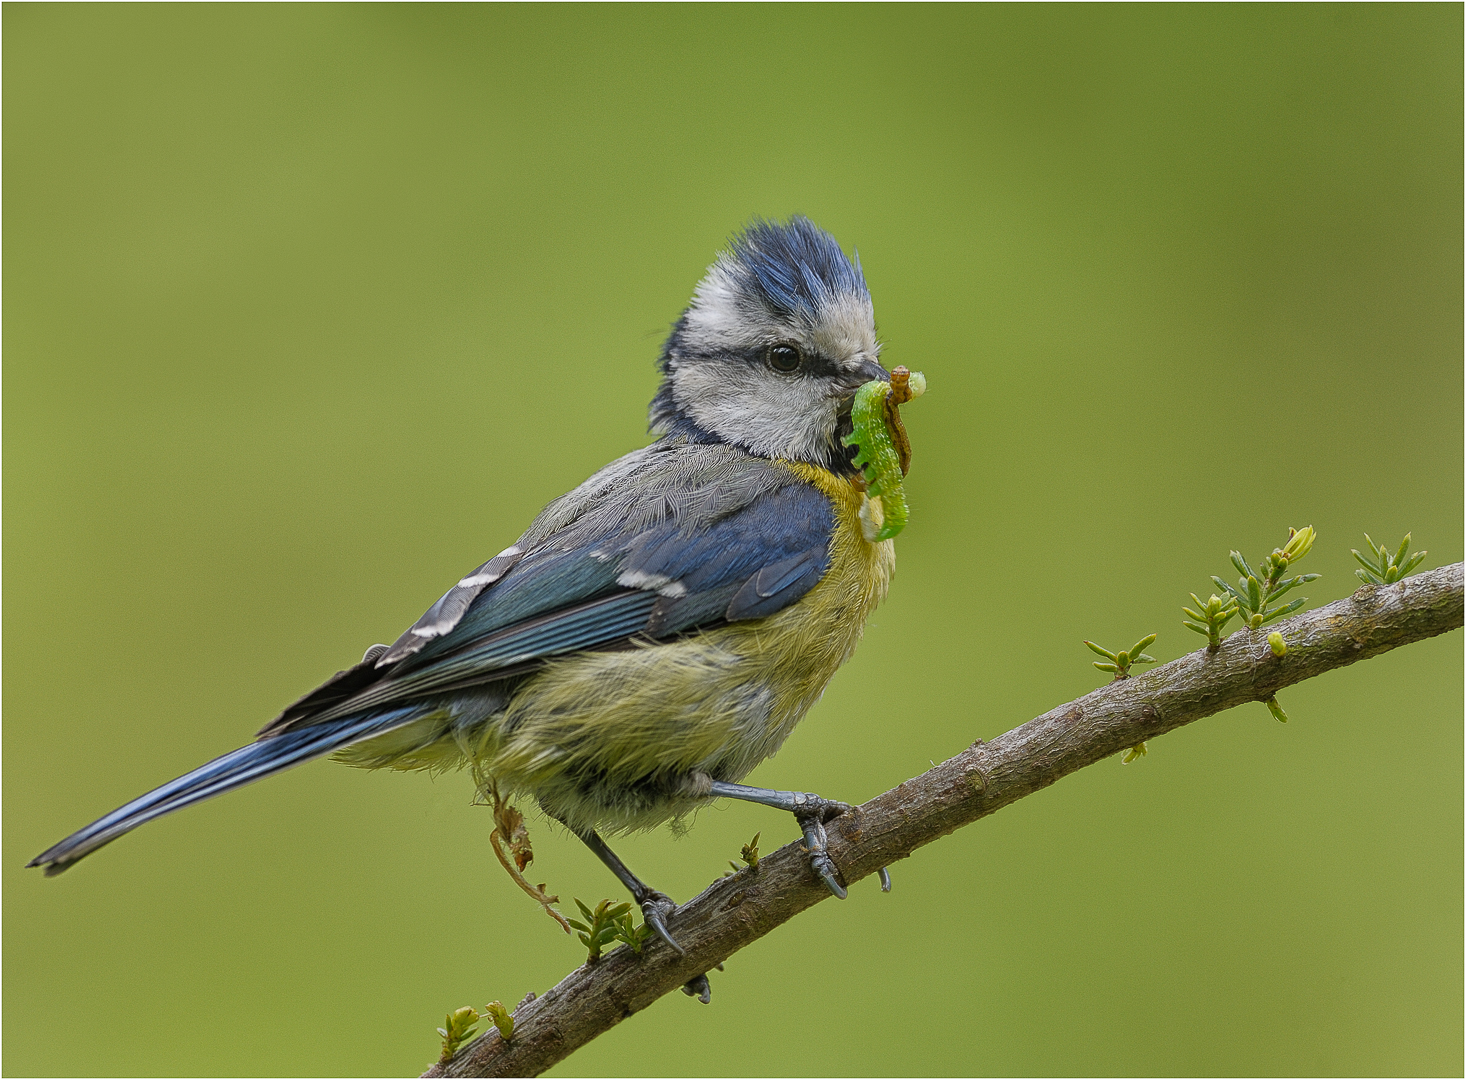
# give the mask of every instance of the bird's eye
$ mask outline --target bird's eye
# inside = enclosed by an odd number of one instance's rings
[[[792,373],[800,367],[802,356],[796,347],[786,344],[779,344],[770,347],[767,354],[767,362],[772,369],[781,373]]]

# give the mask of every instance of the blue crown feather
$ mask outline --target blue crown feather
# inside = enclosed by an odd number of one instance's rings
[[[847,257],[833,236],[802,215],[793,215],[786,224],[755,219],[740,233],[735,235],[721,265],[750,293],[760,297],[773,310],[784,316],[813,317],[820,305],[836,295],[852,293],[868,301],[869,294],[857,256],[853,261]]]

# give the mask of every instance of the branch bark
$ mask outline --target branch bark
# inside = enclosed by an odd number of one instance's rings
[[[1463,625],[1463,571],[1460,563],[1413,576],[1391,586],[1365,586],[1347,598],[1270,626],[1289,644],[1286,657],[1274,657],[1263,632],[1237,631],[1214,654],[1201,650],[1129,679],[1116,681],[1046,713],[986,743],[980,741],[927,772],[880,795],[828,825],[830,854],[848,885],[928,843],[1123,749],[1236,705],[1265,700],[1289,685]],[[639,958],[624,947],[572,972],[542,997],[520,1003],[509,1043],[492,1030],[459,1052],[447,1066],[435,1065],[423,1076],[536,1076],[592,1039],[831,894],[809,871],[804,851],[796,841],[762,860],[758,868],[716,881],[672,916],[669,927],[688,952],[684,958],[654,940]]]

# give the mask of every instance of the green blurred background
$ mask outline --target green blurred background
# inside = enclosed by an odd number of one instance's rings
[[[1162,660],[1193,649],[1179,605],[1239,548],[1254,556],[1313,523],[1314,604],[1352,591],[1350,547],[1412,531],[1434,566],[1462,558],[1462,10],[1460,6],[629,7],[8,5],[4,14],[6,608],[4,1070],[8,1074],[410,1074],[432,1061],[445,1010],[543,991],[584,957],[500,872],[467,778],[365,774],[321,761],[145,828],[56,881],[19,868],[28,857],[126,799],[244,741],[285,703],[409,623],[464,571],[512,540],[544,502],[643,441],[657,346],[725,237],[752,215],[808,214],[861,253],[887,348],[885,360],[926,370],[934,392],[906,412],[916,453],[898,580],[859,653],[759,782],[860,801],[1101,682],[1081,637],[1119,647],[1155,630]],[[1106,761],[900,863],[889,897],[868,881],[732,958],[707,1008],[674,994],[569,1058],[557,1074],[1459,1074],[1462,1070],[1462,637],[1456,633],[1316,680],[1285,693],[1288,726],[1249,706],[1161,738],[1136,766]],[[741,804],[705,811],[684,840],[659,832],[619,844],[631,865],[679,900],[698,892],[758,829],[767,849],[796,837],[785,816]],[[577,843],[540,823],[534,873],[567,899],[618,896],[616,884]]]

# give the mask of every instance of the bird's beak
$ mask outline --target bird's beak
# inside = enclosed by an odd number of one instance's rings
[[[872,360],[863,360],[859,367],[844,374],[839,383],[842,397],[847,408],[857,390],[866,383],[873,380],[889,381],[890,373],[878,363]]]
[[[889,382],[890,376],[888,371],[876,361],[870,360],[864,360],[858,370],[852,373],[851,377],[855,385],[855,390],[866,382],[877,379]]]

